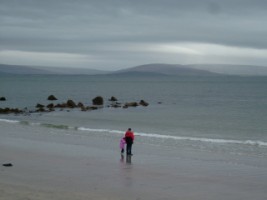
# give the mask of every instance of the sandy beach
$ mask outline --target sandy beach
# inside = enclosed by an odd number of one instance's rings
[[[75,199],[132,199],[136,200],[147,199],[187,199],[192,200],[201,199],[205,200],[222,199],[248,199],[261,200],[266,199],[267,195],[266,189],[267,185],[266,161],[259,158],[253,158],[248,162],[247,158],[241,156],[237,159],[229,155],[198,151],[175,151],[171,148],[159,147],[155,145],[143,145],[141,137],[137,138],[132,150],[134,154],[130,160],[120,155],[118,147],[119,137],[108,137],[104,138],[97,135],[85,136],[73,133],[73,130],[53,130],[53,134],[41,134],[45,131],[33,132],[29,126],[18,126],[8,132],[1,132],[0,137],[0,199],[6,200],[27,199],[41,200],[48,199],[58,200]],[[13,167],[3,167],[3,163],[12,163]]]

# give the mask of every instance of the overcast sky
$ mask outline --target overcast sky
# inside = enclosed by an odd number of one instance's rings
[[[85,67],[104,70],[121,69],[143,64],[154,63],[186,64],[211,63],[238,64],[267,66],[267,0],[0,0],[0,63],[9,64],[73,67]]]

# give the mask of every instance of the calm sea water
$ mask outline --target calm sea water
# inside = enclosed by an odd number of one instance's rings
[[[17,107],[22,109],[26,107],[30,110],[34,110],[37,103],[48,105],[47,97],[52,94],[59,98],[55,103],[61,103],[71,99],[76,102],[81,102],[88,106],[92,105],[92,99],[100,94],[105,100],[105,108],[93,111],[82,112],[77,109],[44,113],[35,113],[27,115],[0,115],[0,124],[4,124],[7,129],[6,123],[11,126],[15,123],[22,126],[28,125],[34,129],[46,127],[50,130],[57,129],[72,129],[79,134],[92,134],[99,133],[106,137],[120,137],[128,127],[132,128],[144,143],[168,146],[176,148],[183,147],[197,149],[214,150],[257,155],[267,155],[267,77],[245,77],[229,76],[207,77],[193,77],[141,76],[71,76],[49,76],[45,75],[17,76],[0,76],[0,96],[6,97],[7,101],[0,102],[0,107]],[[107,107],[110,96],[116,96],[121,103],[144,100],[148,102],[150,106],[124,109]]]

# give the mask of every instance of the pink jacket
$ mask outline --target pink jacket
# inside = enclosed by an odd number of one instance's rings
[[[126,143],[125,138],[121,138],[120,143],[120,149],[124,149]]]

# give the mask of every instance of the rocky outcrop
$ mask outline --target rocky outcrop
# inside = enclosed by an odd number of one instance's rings
[[[119,100],[115,97],[113,96],[108,100],[111,101],[117,101]]]
[[[18,114],[23,113],[23,111],[17,108],[0,108],[0,114],[12,114],[10,113]]]
[[[98,96],[93,99],[92,100],[93,105],[99,105],[100,106],[104,104],[104,100],[103,97],[99,96]]]
[[[53,109],[54,108],[54,104],[52,103],[51,103],[46,106],[46,107],[50,109]]]
[[[137,107],[138,105],[138,103],[136,102],[128,102],[124,104],[123,108],[133,107]]]
[[[4,97],[0,97],[0,101],[6,101],[6,98]]]
[[[76,108],[77,107],[76,103],[72,100],[68,100],[67,103],[66,103],[68,108]]]
[[[39,108],[44,108],[45,106],[41,104],[37,103],[38,104],[34,107]]]
[[[14,165],[11,163],[5,163],[1,166],[8,167],[12,167]]]
[[[140,100],[139,105],[144,106],[145,106],[145,107],[149,105],[146,101],[142,100]]]
[[[77,107],[81,108],[85,106],[84,105],[82,102],[79,102],[77,105]]]
[[[53,101],[58,99],[53,95],[49,95],[51,96],[48,96],[47,100]]]
[[[42,104],[38,103],[35,105],[36,109],[35,111],[31,111],[27,109],[21,110],[17,108],[0,108],[0,114],[3,114],[16,113],[14,114],[23,113],[46,112],[56,111],[54,110],[58,109],[62,110],[72,108],[70,109],[76,108],[80,108],[82,112],[83,111],[89,111],[98,109],[103,108],[104,102],[104,100],[102,96],[98,96],[91,100],[93,104],[91,106],[87,106],[80,102],[77,104],[72,100],[70,99],[60,104],[56,104],[50,103],[46,106]],[[144,100],[141,100],[138,102],[133,101],[133,102],[120,103],[116,97],[112,96],[109,100],[111,105],[107,105],[107,107],[118,108],[124,108],[142,106],[146,106],[150,105]],[[47,100],[57,100],[57,99],[54,95],[50,95]],[[3,97],[1,97],[2,100],[6,99]],[[69,110],[68,110],[66,111],[71,111]]]

